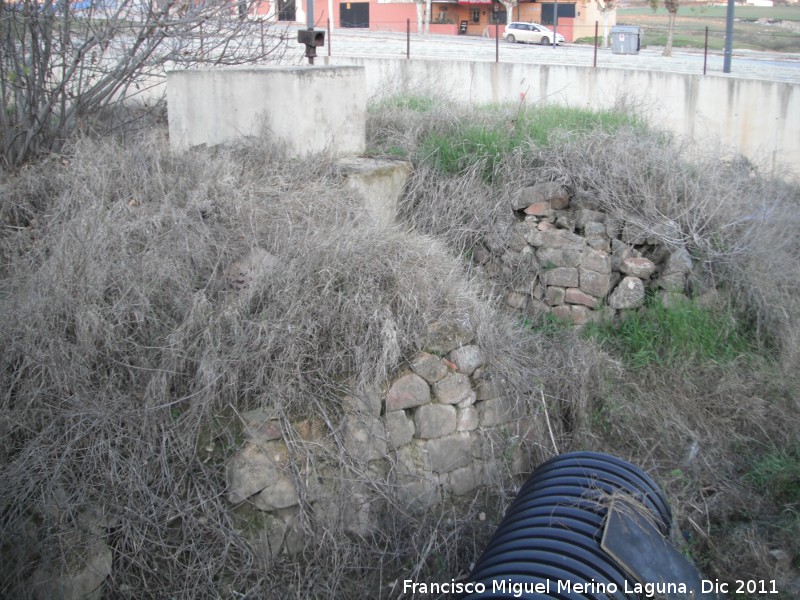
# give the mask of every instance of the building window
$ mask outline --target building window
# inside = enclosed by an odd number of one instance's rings
[[[575,4],[563,3],[542,3],[541,18],[541,23],[550,26],[554,25],[556,10],[557,5],[558,18],[575,18],[576,15]]]
[[[506,20],[506,14],[507,14],[505,10],[500,10],[496,11],[492,11],[490,15],[490,24],[498,24],[505,25],[507,21]]]
[[[480,23],[480,9],[476,8],[472,8],[474,9],[471,9],[471,18],[473,23]]]

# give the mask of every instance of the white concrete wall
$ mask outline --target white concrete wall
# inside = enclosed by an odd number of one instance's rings
[[[700,144],[721,144],[726,148],[736,150],[767,169],[783,171],[789,178],[800,179],[800,84],[738,79],[712,75],[707,76],[623,69],[552,65],[532,65],[505,63],[334,57],[331,63],[365,66],[368,94],[372,96],[403,90],[422,93],[429,89],[468,103],[519,102],[521,93],[525,93],[528,106],[540,102],[554,102],[575,107],[609,108],[622,99],[641,109],[654,125],[675,132]]]
[[[303,66],[295,67],[231,68],[174,71],[167,74],[167,89],[170,145],[178,151],[202,144],[214,145],[241,137],[260,135],[263,131],[283,144],[291,155],[300,156],[329,150],[336,156],[362,155],[365,150],[366,92],[365,68],[353,66]]]

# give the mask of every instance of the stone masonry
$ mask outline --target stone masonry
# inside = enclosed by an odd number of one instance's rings
[[[342,398],[345,415],[337,432],[305,419],[292,424],[291,433],[282,430],[280,422],[266,410],[256,410],[241,415],[246,442],[226,466],[227,498],[232,505],[269,516],[266,547],[271,555],[302,550],[297,524],[301,501],[328,519],[339,518],[345,530],[363,536],[375,526],[372,509],[376,496],[366,480],[373,478],[390,489],[391,500],[406,510],[424,511],[449,498],[467,495],[487,483],[502,467],[517,475],[530,471],[530,455],[521,441],[532,439],[532,420],[524,415],[525,410],[503,394],[503,386],[492,380],[485,357],[467,323],[433,323],[425,347],[383,391],[370,390]],[[326,452],[311,453],[317,457],[315,465],[305,461],[292,461],[291,439],[298,439]],[[344,451],[349,466],[359,469],[364,478],[356,484],[351,470],[323,458]]]
[[[647,289],[653,289],[665,304],[673,303],[685,297],[688,275],[694,265],[686,248],[666,248],[659,240],[667,237],[676,224],[660,225],[664,231],[644,230],[633,223],[617,222],[591,202],[571,200],[566,189],[555,183],[541,183],[519,190],[510,203],[517,218],[506,239],[490,238],[484,246],[475,249],[474,256],[491,276],[509,275],[513,265],[522,265],[526,272],[515,273],[513,289],[506,294],[505,301],[508,306],[537,318],[546,313],[563,322],[581,325],[589,321],[613,318],[616,314],[643,306]]]

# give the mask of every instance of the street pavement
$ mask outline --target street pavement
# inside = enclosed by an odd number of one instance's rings
[[[646,47],[637,54],[614,54],[607,48],[597,50],[597,67],[634,69],[697,74],[702,75],[705,68],[708,75],[738,78],[800,83],[800,54],[733,50],[730,74],[723,73],[723,55],[719,52],[709,53],[706,60],[702,50],[688,49],[673,49],[673,57],[662,57],[663,47]],[[332,32],[331,39],[325,38],[326,47],[317,49],[320,57],[327,55],[330,48],[331,56],[406,57],[407,38],[405,33],[339,29]],[[410,34],[410,59],[439,59],[485,61],[495,61],[497,51],[494,39],[467,36],[427,35]],[[557,47],[520,44],[513,44],[499,40],[499,61],[535,64],[581,65],[592,67],[594,63],[594,50],[592,46],[565,44]]]

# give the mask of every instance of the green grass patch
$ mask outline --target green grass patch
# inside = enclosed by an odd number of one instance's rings
[[[750,481],[759,491],[784,504],[800,504],[800,445],[792,448],[777,448],[756,461],[746,475],[745,479]]]
[[[749,7],[735,6],[735,18],[745,20],[769,19],[774,20],[800,21],[800,6]],[[718,6],[698,5],[679,6],[678,17],[687,16],[720,19],[726,19],[727,6],[722,5]],[[660,6],[655,12],[649,7],[638,7],[636,8],[621,8],[617,10],[617,19],[621,24],[627,17],[644,16],[668,16],[668,11]]]
[[[623,126],[641,123],[635,116],[616,111],[592,111],[551,105],[543,107],[522,109],[515,114],[509,113],[507,107],[491,105],[482,108],[488,117],[480,123],[462,121],[444,132],[434,132],[422,141],[418,154],[418,162],[433,164],[444,173],[459,174],[478,165],[482,165],[483,175],[488,181],[493,179],[499,162],[509,153],[520,147],[533,146],[547,146],[553,135],[587,132],[598,129],[613,131]]]
[[[629,368],[637,369],[649,366],[674,366],[691,361],[726,363],[745,355],[752,355],[757,349],[746,329],[732,314],[713,312],[691,301],[687,301],[677,306],[668,308],[655,298],[650,298],[643,310],[629,314],[617,325],[611,324],[603,325],[589,324],[586,333],[621,357]]]
[[[773,22],[784,21],[800,22],[800,7],[737,7],[735,11],[736,21],[734,28],[733,44],[735,49],[783,52],[800,52],[800,34],[793,30],[758,20],[765,19]],[[727,7],[721,6],[690,5],[680,7],[675,24],[675,47],[703,49],[705,40],[705,27],[709,29],[708,48],[713,51],[723,50],[726,25],[725,12]],[[649,7],[618,10],[617,21],[619,25],[638,25],[644,28],[643,44],[647,46],[666,46],[668,27],[668,13],[662,6],[654,13]]]

